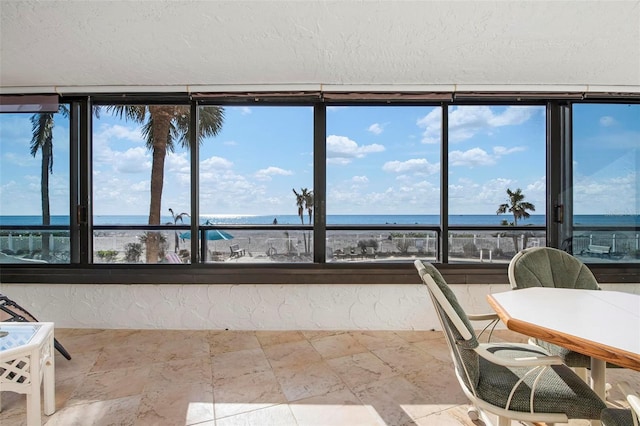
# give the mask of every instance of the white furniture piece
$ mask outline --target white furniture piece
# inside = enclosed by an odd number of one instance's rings
[[[591,373],[593,390],[604,400],[605,396],[605,367],[608,362],[640,372],[640,295],[622,292],[541,287],[532,287],[501,293],[487,295],[488,302],[508,328],[514,331],[559,345],[591,357]]]
[[[18,393],[26,394],[27,401],[27,426],[41,426],[41,413],[40,390],[42,385],[44,389],[44,414],[49,415],[55,413],[54,333],[54,322],[1,322],[0,327],[0,391],[12,391]]]

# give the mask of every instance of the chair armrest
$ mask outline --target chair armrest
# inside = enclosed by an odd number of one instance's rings
[[[634,392],[626,381],[622,381],[618,383],[618,386],[624,395],[632,410],[635,412],[636,416],[640,417],[640,398],[636,392]]]
[[[472,321],[497,320],[500,319],[496,313],[485,313],[483,314],[467,314],[468,319]]]
[[[545,355],[520,358],[507,358],[496,355],[488,350],[488,348],[495,347],[499,347],[512,346],[516,348],[520,345],[506,344],[481,344],[474,349],[478,354],[480,356],[495,364],[510,367],[542,367],[554,365],[562,365],[563,363],[562,359],[558,356],[545,356]],[[521,347],[530,345],[522,345]]]

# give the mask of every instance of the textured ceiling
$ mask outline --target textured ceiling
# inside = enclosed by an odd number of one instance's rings
[[[0,5],[0,85],[5,93],[22,90],[17,87],[40,88],[45,92],[80,86],[79,91],[116,86],[143,86],[153,91],[185,86],[257,86],[266,88],[318,86],[381,88],[397,87],[422,88],[457,85],[508,87],[521,85],[550,86],[557,85],[640,86],[640,1],[315,1],[60,1],[23,1],[1,0]]]

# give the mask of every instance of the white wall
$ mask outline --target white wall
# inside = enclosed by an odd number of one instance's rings
[[[352,85],[364,85],[366,90],[439,90],[450,91],[477,90],[488,84],[487,90],[518,90],[518,85],[532,85],[540,90],[552,90],[555,85],[576,87],[578,91],[621,90],[640,91],[640,12],[637,0],[608,1],[552,0],[403,0],[355,1],[351,0],[257,1],[218,0],[214,1],[67,1],[1,0],[0,5],[0,92],[26,92],[25,86],[36,91],[52,92],[131,91],[189,91],[248,90],[249,85],[258,85],[263,90],[309,85],[310,90],[349,90]]]
[[[419,284],[393,285],[144,285],[93,285],[1,284],[0,292],[23,306],[41,321],[54,321],[57,327],[68,328],[143,329],[212,329],[257,330],[409,330],[441,329],[425,289]],[[485,298],[490,293],[509,291],[509,285],[452,285],[453,289],[462,304],[469,313],[491,312]],[[603,289],[640,293],[640,284],[604,284]]]

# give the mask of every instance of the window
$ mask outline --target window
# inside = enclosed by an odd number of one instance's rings
[[[53,112],[12,113],[0,114],[0,224],[2,228],[0,235],[1,263],[23,263],[29,265],[44,263],[69,263],[71,258],[70,237],[70,134],[69,107],[65,105],[56,106]]]
[[[627,262],[637,262],[640,257],[639,225],[640,203],[640,175],[637,170],[640,163],[640,104],[573,104],[573,161],[572,246],[573,254],[585,261],[594,263]]]
[[[204,137],[199,148],[199,200],[200,222],[206,232],[204,262],[264,263],[297,262],[313,262],[313,137],[314,121],[313,108],[309,106],[199,106],[201,123],[205,123],[206,111],[216,107],[223,111],[220,130],[214,135]],[[298,211],[298,200],[302,210]]]
[[[190,192],[191,183],[189,143],[190,105],[104,105],[94,108],[93,133],[93,263],[155,263],[179,260],[186,263],[190,261],[189,254],[181,251],[181,243],[188,229],[166,229],[167,225],[188,225],[190,221]],[[171,252],[179,256],[167,257]]]
[[[556,100],[481,102],[354,101],[310,99],[217,98],[202,96],[196,101],[179,95],[154,98],[142,94],[123,103],[109,96],[93,99],[80,96],[53,109],[0,113],[0,249],[3,263],[20,262],[38,268],[47,263],[77,264],[89,271],[114,267],[127,271],[169,270],[210,271],[247,266],[317,270],[299,279],[323,280],[334,265],[378,268],[419,258],[447,264],[506,264],[518,249],[551,244],[569,250],[588,263],[638,263],[640,255],[639,222],[640,201],[639,188],[640,104]],[[42,129],[52,131],[31,149]],[[192,129],[192,111],[197,111],[198,129]]]
[[[448,149],[449,177],[448,186],[449,262],[497,262],[508,263],[516,252],[527,247],[545,245],[545,213],[546,201],[545,155],[546,140],[545,107],[537,105],[466,105],[448,107]],[[481,230],[477,227],[493,227],[493,229]],[[438,125],[438,119],[433,119],[433,126]]]
[[[416,255],[436,257],[438,240],[436,229],[440,222],[440,107],[420,106],[329,106],[327,110],[326,142],[327,162],[327,257],[329,261],[354,260],[368,261],[375,260],[395,261]],[[332,225],[342,225],[339,230],[332,230]],[[353,225],[351,230],[345,229],[346,225]],[[426,230],[423,225],[432,225]]]

